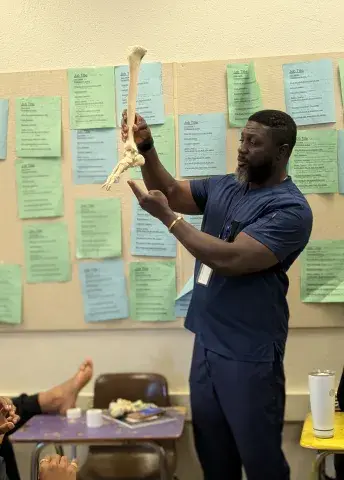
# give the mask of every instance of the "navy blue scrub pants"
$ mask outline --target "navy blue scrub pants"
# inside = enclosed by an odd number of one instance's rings
[[[285,380],[282,360],[266,363],[241,362],[230,360],[206,349],[195,340],[190,379],[191,404],[195,446],[202,467],[205,480],[242,480],[242,465],[248,480],[290,480],[290,471],[282,450],[282,435],[285,399]]]

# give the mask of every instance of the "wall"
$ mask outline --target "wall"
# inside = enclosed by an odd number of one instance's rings
[[[0,36],[1,51],[0,71],[18,71],[63,68],[74,66],[103,65],[125,62],[126,48],[132,43],[142,43],[148,50],[150,60],[173,61],[189,61],[335,51],[344,51],[344,38],[341,31],[344,6],[342,0],[314,1],[249,0],[245,2],[179,0],[173,5],[162,0],[129,1],[119,0],[34,0],[0,0],[1,23]],[[187,393],[187,381],[192,341],[191,335],[184,331],[155,331],[133,332],[117,331],[112,333],[44,334],[8,334],[1,337],[1,366],[11,363],[11,368],[1,378],[0,393],[9,393],[44,389],[68,376],[85,355],[94,357],[96,374],[107,371],[152,370],[164,373],[169,379],[173,393]],[[286,368],[288,383],[288,419],[299,420],[307,408],[307,372],[314,367],[341,368],[340,352],[344,341],[344,329],[300,330],[290,332],[286,360]],[[291,425],[286,428],[286,448],[293,467],[293,479],[298,480],[306,477],[306,472],[310,465],[308,452],[301,452],[297,446],[300,426]],[[196,468],[181,479],[198,480],[200,476]],[[186,471],[183,460],[179,469]]]

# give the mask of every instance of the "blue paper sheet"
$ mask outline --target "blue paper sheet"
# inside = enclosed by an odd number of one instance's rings
[[[116,130],[109,127],[108,129],[71,130],[71,137],[72,159],[73,179],[75,184],[103,184],[118,161]]]
[[[226,174],[226,124],[225,115],[221,113],[212,113],[208,114],[183,115],[179,116],[180,163],[181,177],[190,177],[219,175]]]
[[[123,260],[118,259],[114,260],[110,260],[91,262],[83,262],[78,264],[84,308],[84,318],[86,322],[95,322],[126,318],[129,316],[129,307],[127,294]]]
[[[174,177],[176,176],[176,163],[175,132],[174,119],[173,115],[165,117],[165,123],[162,125],[154,125],[150,127],[152,135],[154,139],[154,145],[160,161],[166,170]],[[130,169],[130,174],[132,179],[142,179],[141,167],[135,167]]]
[[[317,124],[332,123],[336,121],[333,71],[333,65],[331,59],[322,59],[324,60],[287,64],[283,65],[284,83],[286,107],[287,111],[293,118],[297,125],[312,125]]]
[[[163,124],[165,119],[162,79],[162,65],[159,61],[154,63],[141,63],[139,75],[138,88],[137,105],[136,110],[146,121],[148,125],[159,124]],[[117,122],[117,126],[121,125],[122,114],[123,110],[127,108],[127,99],[129,83],[129,70],[127,65],[115,67],[116,102]]]
[[[8,123],[8,119],[9,101],[6,99],[0,99],[0,160],[2,160],[6,159],[7,153],[7,143]]]
[[[165,257],[176,257],[176,239],[160,221],[149,214],[140,207],[136,198],[134,196],[133,201],[131,235],[131,254],[138,256]]]
[[[201,230],[202,223],[203,219],[203,215],[184,215],[184,217],[185,221],[191,224],[191,225],[199,230]]]
[[[175,306],[175,314],[178,319],[178,317],[185,318],[186,316],[188,311],[192,296],[192,292],[190,292],[187,294],[182,298],[176,301]]]
[[[192,295],[192,291],[194,286],[194,276],[192,276],[186,283],[176,299],[175,306],[175,311],[176,317],[185,317],[188,311]]]
[[[338,130],[337,143],[338,141],[338,164],[339,184],[339,192],[340,194],[344,194],[344,130]]]

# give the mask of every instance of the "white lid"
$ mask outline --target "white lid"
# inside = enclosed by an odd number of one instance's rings
[[[81,409],[79,408],[72,408],[67,410],[67,418],[70,419],[76,419],[81,417]]]
[[[331,370],[324,370],[316,369],[309,373],[310,376],[334,376],[335,374],[335,372]]]

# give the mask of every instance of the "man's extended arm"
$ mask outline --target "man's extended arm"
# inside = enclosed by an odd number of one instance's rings
[[[265,270],[281,262],[291,253],[302,250],[308,241],[312,225],[312,216],[311,212],[298,205],[269,213],[245,227],[232,244],[200,231],[182,220],[178,220],[176,215],[169,206],[168,199],[161,191],[154,191],[144,192],[134,181],[128,181],[129,185],[137,198],[141,207],[149,213],[160,220],[171,230],[173,234],[194,257],[220,274],[226,276],[236,276]]]
[[[179,241],[195,258],[211,268],[217,273],[224,276],[237,276],[255,272],[267,269],[278,263],[278,260],[272,251],[261,243],[245,233],[240,233],[234,242],[230,243],[202,232],[192,226],[188,223],[183,221],[178,221],[173,228],[173,234]],[[166,218],[162,218],[163,223],[168,227],[173,222],[176,217],[171,215],[166,215]]]
[[[143,178],[147,189],[150,190],[159,190],[163,192],[167,198],[171,209],[176,212],[188,214],[199,214],[200,212],[194,200],[192,195],[189,181],[179,181],[173,178],[161,163],[155,148],[154,147],[146,152],[141,152],[145,159],[145,163],[141,168]]]

